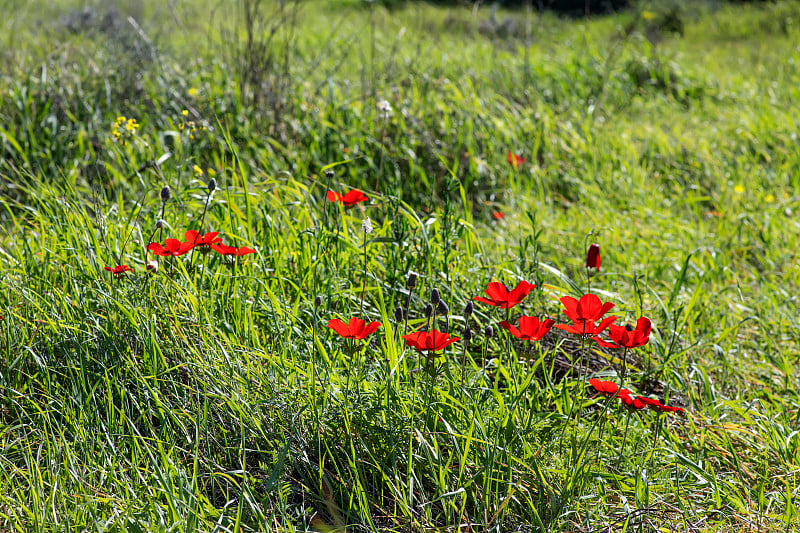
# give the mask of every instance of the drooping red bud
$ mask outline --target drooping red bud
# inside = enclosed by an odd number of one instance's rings
[[[593,242],[590,246],[587,253],[586,262],[586,268],[594,270],[599,272],[601,263],[600,248],[599,244]]]

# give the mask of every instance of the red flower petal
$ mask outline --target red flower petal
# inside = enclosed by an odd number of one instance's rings
[[[332,329],[336,332],[341,336],[346,338],[349,337],[350,333],[348,326],[344,324],[341,320],[337,319],[331,319],[327,325],[328,328]]]
[[[351,190],[342,197],[341,200],[345,206],[349,206],[354,205],[360,202],[366,201],[369,198],[360,191],[358,190]]]

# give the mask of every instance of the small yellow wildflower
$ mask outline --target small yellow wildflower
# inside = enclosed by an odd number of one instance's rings
[[[188,95],[193,98],[197,96],[199,94],[199,90],[196,88],[193,87],[188,89]]]
[[[188,116],[188,111],[187,109],[183,109],[182,111],[182,115],[185,117]]]
[[[741,194],[745,192],[745,188],[743,185],[739,184],[737,184],[734,188],[734,192],[738,194]]]
[[[203,171],[201,167],[199,165],[195,164],[193,167],[193,169],[194,173],[198,176],[202,176],[203,175]]]
[[[212,168],[207,168],[206,172],[209,176],[213,177],[216,176],[217,172]]]
[[[121,145],[125,145],[128,137],[131,137],[135,135],[140,126],[134,117],[129,119],[124,116],[118,116],[112,127],[112,136],[115,142],[119,142]]]
[[[775,198],[773,194],[767,194],[765,198],[765,200],[767,203],[771,203],[775,201]]]
[[[641,12],[641,17],[645,20],[652,20],[656,18],[656,14],[653,12],[645,10]]]

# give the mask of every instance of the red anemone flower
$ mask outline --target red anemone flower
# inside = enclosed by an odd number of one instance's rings
[[[598,243],[593,243],[589,248],[587,253],[586,264],[586,268],[592,271],[596,272],[600,270],[601,259],[600,252],[600,247]]]
[[[505,218],[505,214],[502,212],[498,211],[494,211],[493,213],[492,211],[492,217],[496,220],[500,220]]]
[[[152,242],[147,246],[147,250],[151,251],[154,255],[167,257],[168,256],[180,256],[186,254],[193,248],[193,244],[190,242],[181,242],[179,239],[167,238],[163,246],[157,242]]]
[[[435,352],[443,349],[455,342],[461,339],[457,337],[450,337],[448,333],[441,332],[435,330],[431,331],[421,331],[408,334],[403,336],[407,345],[412,347],[420,351],[431,351]]]
[[[521,302],[536,286],[523,280],[511,291],[507,286],[499,282],[490,282],[484,292],[488,298],[480,296],[474,298],[474,300],[507,309],[512,308]]]
[[[622,389],[624,390],[620,392],[619,397],[623,404],[625,404],[629,409],[640,410],[645,407],[645,403],[641,399],[641,397],[632,397],[627,389]]]
[[[618,385],[612,381],[605,381],[594,378],[588,380],[590,385],[594,388],[601,394],[610,397],[616,394],[619,389]],[[622,390],[627,391],[626,388]]]
[[[362,192],[358,190],[351,190],[343,195],[335,191],[329,190],[326,196],[327,200],[334,202],[340,202],[347,206],[351,206],[364,201],[368,200],[368,197]]]
[[[555,326],[556,328],[578,336],[589,336],[594,338],[611,325],[618,317],[611,316],[605,318],[598,324],[592,321],[579,321],[572,324],[559,324]]]
[[[560,299],[565,308],[563,311],[572,321],[576,323],[587,321],[595,322],[601,319],[608,311],[614,307],[614,304],[610,302],[603,303],[600,298],[593,294],[588,294],[581,296],[580,301],[570,296],[565,296]]]
[[[218,236],[218,232],[211,232],[201,235],[197,230],[186,230],[185,235],[186,242],[190,243],[194,247],[200,248],[201,250],[206,251],[215,245],[222,243],[222,239]]]
[[[103,268],[107,271],[112,272],[114,276],[119,276],[123,275],[127,271],[132,271],[131,267],[127,265],[118,265],[114,267],[106,266]]]
[[[499,325],[521,340],[537,341],[541,340],[546,333],[550,330],[554,323],[553,319],[546,319],[540,322],[537,317],[521,316],[519,319],[519,328],[506,321],[502,321]]]
[[[507,160],[516,170],[522,164],[526,161],[524,157],[513,153],[510,151],[508,151],[507,156]]]
[[[240,257],[249,254],[256,253],[256,250],[251,248],[245,247],[238,247],[228,246],[220,243],[218,244],[211,245],[211,248],[220,254],[226,256]]]
[[[609,348],[626,348],[630,349],[643,346],[649,341],[649,337],[651,330],[651,323],[649,319],[645,317],[640,317],[635,328],[628,324],[624,326],[610,325],[608,327],[609,334],[613,342],[608,342],[603,340],[598,337],[593,337],[593,340],[597,341],[601,346]]]
[[[381,326],[381,322],[375,321],[368,323],[360,319],[352,317],[346,325],[339,319],[331,319],[326,326],[335,331],[344,338],[357,339],[361,340],[372,334]]]
[[[684,409],[679,407],[664,405],[660,400],[641,396],[638,396],[637,399],[643,403],[647,407],[659,413],[669,412],[673,412],[684,413]]]

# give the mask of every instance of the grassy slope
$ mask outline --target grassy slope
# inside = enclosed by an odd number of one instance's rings
[[[61,30],[58,46],[37,31],[37,22],[59,27],[60,7],[47,14],[18,8],[6,20],[0,108],[4,145],[0,248],[0,397],[0,521],[6,529],[302,529],[327,525],[401,530],[473,524],[473,529],[594,530],[636,509],[634,522],[714,530],[797,528],[795,507],[797,436],[796,322],[797,166],[795,103],[798,89],[796,9],[791,3],[689,15],[684,39],[668,38],[653,48],[639,35],[617,36],[631,16],[580,23],[516,14],[519,29],[530,20],[532,44],[526,55],[518,40],[479,36],[467,10],[454,13],[423,7],[374,14],[375,54],[371,60],[369,12],[306,6],[299,18],[288,88],[292,107],[280,122],[240,101],[218,29],[232,19],[199,3],[178,4],[175,11],[148,2],[134,11],[157,53],[122,18],[114,31],[73,35]],[[652,417],[632,418],[623,450],[624,413],[588,408],[587,391],[555,369],[545,372],[511,358],[504,335],[488,341],[490,380],[482,372],[485,337],[478,334],[470,346],[466,385],[461,385],[460,343],[434,383],[393,340],[393,308],[404,301],[405,274],[410,267],[423,274],[412,305],[412,324],[418,326],[432,286],[441,289],[460,333],[462,305],[492,279],[538,279],[545,289],[528,299],[527,313],[558,316],[558,299],[578,277],[585,234],[602,243],[604,275],[593,281],[630,321],[642,307],[658,329],[630,385],[642,392],[659,391],[690,411],[656,434]],[[208,256],[200,270],[178,261],[173,274],[145,277],[143,250],[161,206],[157,193],[165,182],[174,188],[165,217],[175,235],[198,225],[206,192],[191,166],[217,169],[219,184],[206,225],[260,251],[233,270]],[[379,240],[369,245],[365,314],[384,323],[365,350],[352,356],[324,325],[330,317],[358,315],[363,274],[360,223],[371,215]],[[324,202],[323,166],[344,159],[335,182],[372,190],[380,170],[379,191],[367,207],[338,212]],[[122,148],[110,140],[110,125],[119,113],[141,121],[139,139]],[[183,107],[213,127],[192,139],[178,129]],[[113,284],[102,268],[122,256],[138,272]],[[134,169],[170,150],[163,177]],[[531,161],[512,179],[504,154],[512,148]],[[648,68],[671,75],[638,87],[631,74]],[[372,106],[380,97],[389,99],[395,111],[385,127]],[[477,331],[500,318],[482,306],[472,322]],[[584,405],[579,424],[566,421],[574,402]],[[498,208],[508,215],[497,224],[489,214]],[[311,303],[323,296],[317,321]]]

